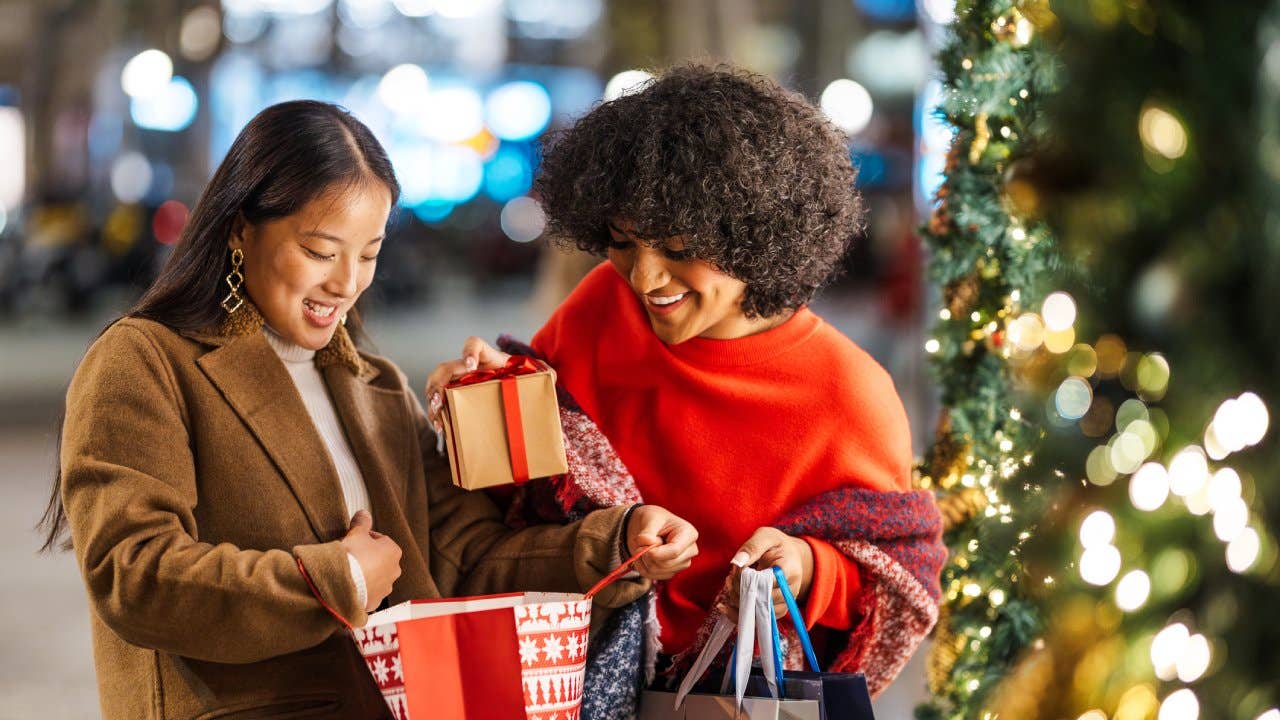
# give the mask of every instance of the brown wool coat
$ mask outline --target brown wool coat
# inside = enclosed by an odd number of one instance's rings
[[[312,595],[296,565],[300,558],[328,604],[357,626],[365,622],[341,543],[348,525],[337,473],[286,369],[262,336],[260,316],[246,305],[246,320],[209,334],[180,334],[157,322],[129,318],[115,323],[90,347],[69,388],[61,457],[63,496],[92,610],[92,635],[103,716],[109,720],[243,718],[384,718],[388,713],[348,634]],[[393,363],[357,352],[343,329],[316,357],[368,489],[375,529],[390,536],[403,549],[402,572],[389,601],[521,590],[582,591],[614,564],[622,508],[599,511],[576,525],[510,530],[487,497],[454,488],[415,394]],[[644,592],[643,580],[618,583],[596,599],[597,605],[619,606]]]

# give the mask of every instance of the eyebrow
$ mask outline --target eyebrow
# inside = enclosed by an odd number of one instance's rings
[[[315,237],[341,243],[345,241],[341,238],[318,230],[302,231],[302,236]],[[383,241],[386,235],[380,235],[369,241],[366,245],[371,245]]]

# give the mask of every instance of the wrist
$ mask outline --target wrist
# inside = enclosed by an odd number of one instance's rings
[[[624,514],[620,527],[619,538],[619,543],[620,553],[624,562],[632,555],[629,542],[629,526],[635,511],[644,505],[644,503],[637,503],[630,506]]]

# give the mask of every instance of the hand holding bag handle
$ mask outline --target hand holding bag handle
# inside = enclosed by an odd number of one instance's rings
[[[775,565],[772,570],[791,617],[797,634],[810,667],[815,672],[822,672],[819,664],[809,635],[807,631],[805,620],[791,591],[781,567]]]
[[[775,698],[782,697],[779,685],[782,665],[772,602],[774,575],[770,572],[745,568],[741,573],[739,613],[737,624],[738,638],[735,655],[731,660],[735,684],[736,709],[740,710],[751,668],[754,646],[759,645],[762,664],[771,694]],[[697,681],[711,664],[735,627],[730,619],[722,615],[717,620],[707,642],[677,690],[675,708],[679,709]],[[750,642],[754,635],[756,643]]]

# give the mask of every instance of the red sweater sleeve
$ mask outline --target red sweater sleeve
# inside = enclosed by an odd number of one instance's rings
[[[857,564],[828,543],[822,540],[806,536],[801,538],[809,544],[813,553],[814,563],[813,575],[804,612],[806,624],[810,628],[819,625],[836,630],[845,631],[852,629],[861,618],[855,617],[855,602],[862,589],[860,572]]]

